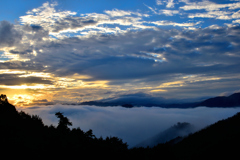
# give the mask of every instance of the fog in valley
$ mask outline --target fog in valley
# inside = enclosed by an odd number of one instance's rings
[[[80,105],[62,105],[58,105],[42,106],[36,106],[28,108],[18,108],[18,110],[22,110],[26,112],[26,113],[39,115],[43,120],[44,124],[48,125],[52,125],[56,126],[59,120],[55,117],[55,113],[61,111],[64,115],[64,116],[68,117],[73,124],[74,128],[80,127],[84,131],[91,129],[93,130],[93,134],[98,137],[102,136],[103,138],[107,136],[116,136],[120,138],[125,142],[127,142],[130,148],[166,130],[175,125],[179,122],[183,123],[184,122],[190,123],[194,128],[194,132],[216,122],[234,115],[235,114],[240,111],[240,107],[232,108],[212,108],[202,107],[185,109],[173,108],[168,109],[164,108],[156,107],[136,107],[132,108],[114,107],[103,107]]]

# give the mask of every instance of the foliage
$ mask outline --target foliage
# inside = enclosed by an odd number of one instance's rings
[[[0,96],[0,104],[4,104],[8,103],[7,96],[2,94]]]
[[[57,128],[58,129],[62,131],[66,131],[71,130],[67,127],[70,126],[72,126],[72,124],[67,117],[63,116],[63,113],[59,112],[58,112],[54,115],[58,116],[56,117],[59,118],[59,122]]]

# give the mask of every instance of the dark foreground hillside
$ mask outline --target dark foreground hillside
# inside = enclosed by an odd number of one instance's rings
[[[22,112],[18,112],[13,105],[9,104],[5,95],[0,95],[0,141],[1,147],[0,152],[1,156],[16,157],[33,159],[37,158],[54,159],[60,158],[89,159],[113,159],[130,160],[171,159],[215,159],[224,157],[229,159],[238,155],[240,136],[240,114],[237,114],[229,119],[220,121],[196,133],[189,136],[176,144],[172,141],[164,144],[159,144],[152,148],[138,148],[128,149],[127,144],[117,137],[97,138],[93,135],[92,130],[85,132],[78,128],[69,129],[72,124],[69,119],[59,112],[55,114],[59,121],[58,126],[50,126],[44,125],[41,118],[36,115],[32,115]]]
[[[237,113],[236,115],[227,119],[219,121],[216,123],[208,127],[185,138],[185,139],[174,146],[175,154],[181,159],[236,159],[236,157],[239,157],[239,152],[240,146],[239,148],[240,140],[240,113]]]
[[[85,159],[85,158],[92,159],[98,157],[103,157],[108,160],[114,156],[117,156],[116,159],[121,158],[125,158],[127,151],[127,144],[122,142],[122,140],[116,137],[108,137],[105,139],[101,138],[97,138],[92,134],[92,130],[85,132],[79,128],[75,128],[70,130],[68,126],[72,125],[66,116],[65,118],[62,113],[59,112],[55,114],[59,119],[59,123],[57,127],[44,125],[41,118],[35,115],[30,115],[23,112],[18,112],[15,107],[7,102],[6,96],[1,95],[0,108],[0,131],[1,147],[0,152],[2,156],[5,154],[8,156],[21,156],[33,158],[63,158],[63,157]]]

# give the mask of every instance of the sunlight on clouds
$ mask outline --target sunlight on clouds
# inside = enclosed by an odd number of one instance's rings
[[[83,85],[83,82],[81,80],[77,80],[68,78],[55,78],[54,87],[55,88],[66,88],[70,89],[78,87]]]
[[[36,103],[43,104],[43,105],[48,102],[49,99],[51,102],[52,95],[48,93],[47,94],[45,93],[43,94],[35,92],[36,93],[28,92],[27,92],[23,90],[17,90],[17,92],[12,94],[8,94],[8,99],[12,104],[16,105],[17,108],[21,107],[22,108],[26,108],[30,107]],[[46,99],[47,97],[48,99],[48,100]]]
[[[46,89],[61,88],[65,88],[69,89],[83,87],[85,88],[100,87],[104,88],[109,86],[107,85],[110,82],[108,81],[88,81],[84,82],[83,80],[86,80],[92,77],[85,75],[81,75],[77,74],[77,73],[72,76],[68,77],[57,77],[54,75],[50,73],[40,72],[20,71],[20,70],[1,69],[0,72],[0,74],[15,74],[19,76],[17,77],[39,77],[44,79],[49,80],[53,82],[53,85],[46,84],[28,85],[24,84],[20,85],[0,85],[0,88],[17,89]]]
[[[18,77],[37,77],[48,78],[52,77],[50,73],[38,72],[31,72],[27,71],[29,72],[25,72],[25,75],[21,75]]]
[[[25,71],[13,70],[9,69],[0,69],[0,74],[23,74],[27,72]]]
[[[5,69],[0,69],[0,74],[21,74],[17,77],[36,77],[49,78],[53,77],[53,75],[49,73],[41,72],[37,72],[25,71],[21,70]]]
[[[18,54],[14,54],[10,53],[10,51],[15,49],[15,47],[7,47],[3,48],[0,48],[3,52],[3,56],[4,56],[9,60],[2,61],[4,62],[8,62],[17,61],[24,62],[29,61],[32,59],[22,57]],[[34,54],[36,54],[35,52]]]
[[[127,11],[116,9],[112,9],[114,10],[105,10],[104,12],[106,13],[112,17],[118,17],[127,16],[134,15],[148,17],[150,16],[147,14],[142,14],[138,12]]]
[[[34,85],[28,85],[24,84],[22,85],[0,85],[0,88],[9,89],[35,89],[33,90],[38,89],[42,89],[49,88],[45,85],[40,84]]]
[[[49,81],[53,83],[49,84],[34,84],[30,82],[25,84],[15,85],[0,85],[0,89],[6,90],[5,94],[7,94],[9,98],[10,102],[18,106],[25,106],[27,107],[36,104],[52,104],[54,99],[57,102],[64,102],[61,97],[67,93],[69,93],[69,100],[79,101],[80,99],[70,93],[75,90],[80,93],[77,94],[80,98],[80,94],[84,89],[84,94],[89,94],[88,91],[89,89],[93,90],[102,90],[109,89],[108,85],[109,81],[89,81],[90,76],[86,75],[75,74],[71,76],[67,77],[56,77],[54,74],[42,72],[33,72],[20,70],[2,69],[0,71],[0,75],[3,74],[15,75],[21,78],[38,77]],[[88,98],[86,95],[85,99],[87,100]],[[99,96],[98,99],[102,99]],[[66,100],[65,102],[67,102],[67,98]],[[94,97],[89,97],[92,98]]]
[[[163,10],[165,9],[161,10],[160,9],[159,14],[163,14],[168,16],[172,16],[177,14],[181,14],[179,10]]]
[[[32,97],[26,96],[40,93],[49,94],[50,97],[54,95],[56,100],[61,101],[61,98],[69,96],[71,100],[89,100],[109,98],[105,95],[111,96],[131,92],[145,92],[158,95],[166,95],[174,93],[185,92],[187,88],[194,86],[200,87],[216,82],[220,83],[216,86],[221,89],[224,83],[238,88],[237,79],[233,85],[234,76],[237,72],[239,53],[239,36],[240,10],[240,2],[234,1],[214,3],[208,0],[199,1],[183,0],[156,0],[156,6],[143,4],[141,9],[131,8],[126,10],[109,8],[103,8],[94,13],[68,11],[64,6],[49,2],[44,3],[39,7],[29,10],[19,19],[19,23],[13,24],[9,22],[0,23],[1,34],[0,41],[0,78],[1,82],[0,89],[15,92],[26,91],[25,98],[29,104]],[[40,97],[34,96],[35,100],[51,102],[48,97]],[[10,37],[1,39],[8,28]],[[191,94],[198,91],[192,88]],[[207,20],[204,18],[214,18]]]
[[[152,90],[149,92],[167,92],[167,90],[159,89],[155,89],[157,90]]]
[[[13,103],[16,105],[18,105],[23,106],[20,104],[22,104],[26,105],[27,103],[27,105],[31,103],[32,103],[35,98],[35,97],[29,94],[14,94],[13,97],[9,97],[9,99],[10,99],[15,102]]]
[[[197,25],[201,23],[201,21],[194,23],[180,23],[169,21],[164,20],[160,21],[150,22],[153,24],[161,26],[172,26],[187,27],[192,27]]]
[[[123,16],[130,15],[133,13],[129,11],[120,10],[117,9],[113,10],[110,11],[110,10],[103,11],[113,17],[119,17]]]
[[[214,81],[222,79],[219,77],[204,77],[200,75],[189,75],[187,76],[181,77],[182,80],[175,81],[162,83],[162,84],[157,87],[158,88],[176,88],[186,86],[192,84],[190,83],[194,83],[206,81]]]
[[[56,21],[56,20],[60,19],[65,18],[70,15],[74,15],[78,14],[76,12],[66,11],[58,12],[53,8],[58,5],[57,4],[56,2],[51,4],[50,5],[48,1],[41,6],[42,7],[32,9],[32,11],[28,11],[27,14],[29,15],[21,16],[20,19],[22,24],[34,24],[43,26],[44,28],[48,28],[51,32],[55,32],[54,31],[51,27]]]
[[[83,85],[81,85],[85,88],[93,88],[97,87],[104,88],[108,88],[109,86],[108,85],[109,81],[95,81],[91,82],[83,82]]]
[[[3,62],[14,61],[19,60],[19,58],[20,56],[16,54],[12,54],[8,51],[13,49],[16,47],[3,47],[5,48],[0,48],[0,51],[4,52],[2,53],[2,57],[3,56],[8,60],[4,60]]]
[[[176,87],[181,87],[186,83],[183,81],[173,81],[175,82],[169,82],[163,83],[159,86],[157,87],[162,88]]]
[[[93,78],[91,76],[87,75],[81,75],[77,73],[76,73],[71,76],[69,76],[69,78],[78,79],[88,79]]]
[[[232,10],[235,9],[240,8],[240,4],[239,2],[235,3],[223,4],[217,4],[213,2],[211,2],[207,0],[200,2],[188,2],[186,6],[180,7],[180,8],[184,10],[200,10],[204,9],[208,11],[219,10],[219,9],[228,8]]]

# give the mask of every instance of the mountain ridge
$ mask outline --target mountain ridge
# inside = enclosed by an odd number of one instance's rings
[[[212,107],[233,107],[240,106],[240,93],[235,93],[227,97],[223,96],[221,96],[210,98],[204,100],[200,100],[192,102],[181,102],[181,100],[168,100],[161,97],[160,97],[159,101],[157,97],[150,97],[152,96],[145,94],[147,95],[142,94],[142,95],[138,97],[133,97],[131,94],[128,98],[126,94],[122,97],[118,98],[111,98],[95,101],[89,101],[80,103],[80,105],[85,105],[106,106],[120,106],[128,108],[145,106],[146,107],[152,107],[173,108],[193,108],[201,106]]]
[[[204,101],[197,105],[199,105],[199,106],[216,107],[231,107],[240,106],[240,93],[235,93],[231,95],[226,97],[227,96],[220,96],[208,99]]]

